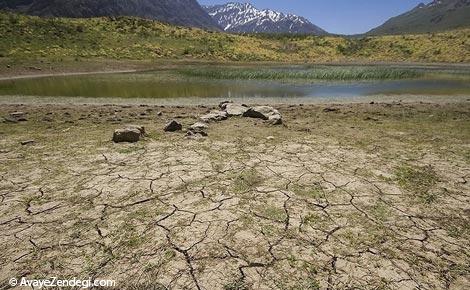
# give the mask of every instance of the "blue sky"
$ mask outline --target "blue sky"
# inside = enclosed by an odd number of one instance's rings
[[[346,34],[355,34],[365,32],[381,24],[391,17],[398,15],[413,8],[422,2],[427,3],[432,2],[429,0],[254,0],[250,1],[198,0],[202,5],[215,4],[220,4],[228,2],[248,2],[261,9],[268,8],[279,11],[291,13],[306,17],[313,23],[321,27],[331,33]]]

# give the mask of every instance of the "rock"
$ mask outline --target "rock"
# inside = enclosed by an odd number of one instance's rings
[[[157,116],[162,116],[163,114],[160,110],[158,113],[157,111]]]
[[[272,125],[282,125],[283,123],[282,116],[279,114],[275,115],[273,115],[269,116],[268,123]]]
[[[207,114],[200,117],[200,121],[201,119],[203,122],[207,122],[216,121],[214,122],[225,120],[229,117],[228,116],[227,112],[223,111],[211,111],[211,112]]]
[[[9,123],[18,123],[18,121],[16,119],[9,116],[7,116],[3,118],[5,120],[2,122]]]
[[[324,112],[336,112],[341,111],[337,108],[327,107],[328,108],[324,108],[323,111]]]
[[[27,113],[21,112],[14,112],[9,114],[9,117],[6,117],[5,120],[7,121],[20,122],[27,121],[26,114]]]
[[[208,134],[207,133],[203,131],[199,132],[195,132],[191,130],[188,130],[186,134],[186,138],[191,139],[200,139],[208,136]]]
[[[275,125],[279,125],[283,123],[281,113],[280,115],[279,111],[271,107],[267,106],[256,106],[258,107],[253,107],[247,110],[243,115],[245,117],[256,118],[265,120],[269,122],[270,124]]]
[[[132,125],[127,125],[126,128],[131,129],[135,129],[139,130],[139,131],[141,135],[141,137],[145,136],[146,134],[145,127],[140,125],[134,125],[130,124]]]
[[[126,128],[124,129],[119,129],[115,130],[113,137],[113,141],[116,143],[127,142],[134,143],[139,141],[141,136],[141,132],[139,129],[133,128]]]
[[[174,120],[173,120],[166,124],[165,128],[164,126],[164,131],[167,132],[174,132],[182,130],[182,125],[178,122]]]
[[[22,140],[21,145],[25,146],[26,145],[31,145],[35,143],[35,141],[33,140],[25,140],[27,141],[23,141]]]
[[[379,119],[372,117],[369,116],[363,119],[366,121],[377,121],[375,122],[379,121]]]
[[[273,140],[276,138],[273,136],[269,136],[265,139],[269,140]]]
[[[109,122],[115,123],[118,123],[122,121],[122,120],[123,119],[118,116],[113,116],[109,118],[106,120]]]
[[[229,117],[234,116],[243,116],[243,114],[247,112],[249,109],[247,106],[233,103],[227,103],[226,105],[225,103],[223,110],[228,113],[227,114]]]
[[[230,101],[226,100],[228,101],[224,101],[220,103],[219,102],[219,107],[221,110],[225,110],[226,106],[229,104],[233,104],[233,101]]]
[[[207,132],[205,130],[209,129],[206,123],[198,122],[188,128],[188,130],[186,136],[189,137],[193,136],[194,137],[204,137],[208,136]]]
[[[273,108],[268,106],[257,106],[255,107],[250,108],[242,115],[245,117],[256,118],[266,120],[268,120],[271,115],[275,115],[280,113],[279,112]]]
[[[188,129],[195,131],[198,131],[205,130],[209,128],[207,124],[202,122],[198,122],[194,124]]]

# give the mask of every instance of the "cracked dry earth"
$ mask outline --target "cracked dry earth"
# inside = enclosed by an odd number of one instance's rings
[[[210,107],[105,106],[79,105],[1,105],[1,116],[17,111],[27,112],[28,121],[16,124],[0,123],[0,243],[0,278],[2,290],[8,288],[8,279],[12,277],[44,278],[48,276],[115,279],[119,289],[468,289],[470,285],[470,165],[470,102],[456,104],[358,104],[330,106],[314,105],[278,105],[287,126],[272,127],[259,120],[236,118],[210,125],[209,137],[199,140],[185,139],[183,133],[163,133],[162,129],[167,120],[177,117],[186,127],[191,124]],[[145,125],[149,135],[137,144],[114,144],[110,141],[113,130],[129,123]],[[36,143],[22,146],[20,142],[31,139]]]

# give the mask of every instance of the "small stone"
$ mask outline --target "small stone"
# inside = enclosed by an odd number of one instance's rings
[[[167,132],[174,132],[182,130],[182,125],[178,122],[174,120],[173,120],[166,124],[165,128],[164,126],[164,131]]]
[[[163,114],[161,111],[157,112],[156,116],[157,115],[158,116],[162,116]]]
[[[18,122],[15,118],[8,116],[7,116],[3,118],[5,123],[18,123]]]
[[[208,128],[207,124],[202,122],[197,122],[188,128],[188,130],[186,134],[187,137],[195,137],[193,136],[200,137],[204,137],[208,136],[207,132],[205,130],[209,129]]]
[[[12,112],[14,113],[10,113],[10,117],[17,121],[18,122],[20,122],[27,121],[26,114],[27,113],[21,112]]]
[[[265,139],[269,140],[273,140],[276,138],[273,136],[269,136]]]
[[[200,130],[205,130],[209,128],[207,124],[202,122],[198,122],[190,126],[190,129],[193,130],[199,131]]]
[[[229,104],[233,104],[233,101],[229,101],[228,100],[224,101],[220,103],[219,102],[219,107],[221,110],[225,110],[227,105]]]
[[[200,139],[208,136],[208,134],[207,133],[203,131],[199,132],[195,132],[191,130],[188,130],[186,134],[186,138],[191,139]]]
[[[35,143],[35,141],[33,140],[25,140],[27,141],[23,141],[22,140],[21,145],[25,146],[26,145],[31,145]]]
[[[323,111],[324,112],[336,112],[341,111],[337,108],[327,107],[328,108],[324,108]]]
[[[122,121],[122,118],[121,118],[117,116],[115,116],[108,118],[107,121],[110,122],[114,123],[118,123]]]
[[[115,130],[113,137],[113,141],[116,143],[127,142],[134,143],[139,141],[141,136],[141,132],[137,129],[127,128],[123,129],[119,129]]]

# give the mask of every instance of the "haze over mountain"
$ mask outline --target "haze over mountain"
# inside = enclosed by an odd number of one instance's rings
[[[291,14],[286,14],[268,9],[260,10],[248,3],[238,3],[233,2],[221,5],[202,6],[224,31],[239,33],[278,33],[307,34],[324,35],[328,33],[305,18]]]
[[[428,4],[424,4],[422,3],[410,11],[390,19],[382,25],[369,31],[367,34],[374,35],[393,34],[420,33],[433,32],[446,30],[465,27],[470,27],[470,0],[435,0]]]
[[[218,26],[206,12],[202,8],[196,0],[0,0],[0,9],[7,9],[26,13],[32,15],[51,17],[63,17],[84,18],[106,16],[133,16],[157,20],[177,25],[198,27],[202,28],[219,30]]]

